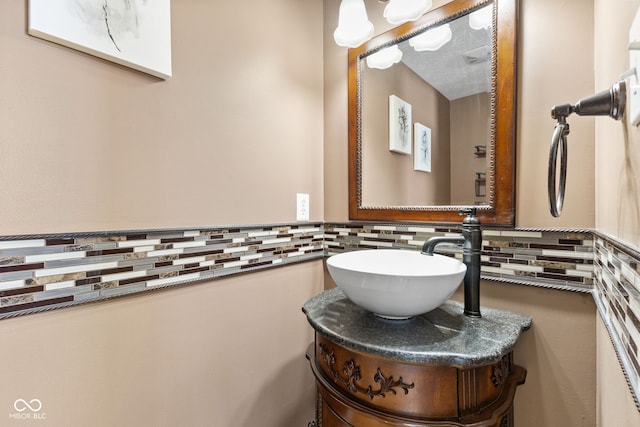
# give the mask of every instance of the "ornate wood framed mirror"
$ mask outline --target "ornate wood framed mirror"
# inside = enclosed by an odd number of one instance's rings
[[[351,220],[414,221],[456,223],[460,221],[458,210],[474,206],[483,224],[513,226],[515,222],[516,50],[518,0],[454,0],[441,7],[428,12],[415,22],[406,23],[376,37],[357,48],[349,49],[348,75],[349,153],[349,216]],[[385,69],[379,69],[374,60],[392,47],[402,59]],[[436,33],[446,34],[439,40]],[[482,23],[482,14],[488,19]]]

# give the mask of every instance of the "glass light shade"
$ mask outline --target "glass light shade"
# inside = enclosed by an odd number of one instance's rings
[[[368,40],[373,36],[374,32],[373,24],[369,21],[363,0],[342,0],[339,10],[339,21],[338,26],[334,32],[334,40],[339,46],[350,47],[356,47]]]
[[[397,45],[393,45],[366,57],[366,63],[369,68],[384,69],[391,67],[394,64],[399,62],[402,58],[402,52]]]
[[[398,25],[409,21],[413,21],[417,19],[429,9],[432,7],[432,0],[390,0],[386,7],[385,7],[383,15],[390,24]]]
[[[439,49],[452,39],[452,33],[449,24],[445,24],[427,31],[409,40],[409,44],[417,51],[435,51]]]
[[[480,9],[469,14],[469,24],[471,28],[475,30],[486,29],[492,27],[493,15],[493,5],[489,5]]]

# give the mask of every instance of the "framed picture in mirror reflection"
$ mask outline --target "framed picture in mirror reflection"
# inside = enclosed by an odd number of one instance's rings
[[[428,127],[420,123],[414,123],[414,170],[426,172],[431,172],[431,129]]]
[[[412,117],[411,104],[394,95],[389,95],[389,150],[395,152],[403,154],[411,155],[412,151]]]

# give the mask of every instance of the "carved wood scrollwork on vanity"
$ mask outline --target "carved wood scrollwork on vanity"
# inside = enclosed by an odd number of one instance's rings
[[[507,378],[511,372],[510,365],[511,365],[510,358],[510,354],[506,354],[501,360],[500,363],[493,367],[493,371],[491,376],[491,380],[494,386],[498,388],[504,385]]]
[[[513,360],[511,353],[493,363],[479,366],[463,367],[391,360],[347,348],[320,335],[316,335],[316,342],[311,345],[307,353],[318,387],[318,407],[316,411],[317,426],[330,427],[365,426],[370,427],[415,427],[420,426],[429,427],[440,426],[513,427],[513,399],[516,387],[524,382],[526,371],[522,368],[512,364]],[[376,383],[366,384],[366,378],[372,378]]]
[[[354,393],[362,393],[372,400],[375,396],[384,398],[386,393],[397,394],[395,388],[399,388],[403,390],[405,395],[414,387],[414,383],[408,384],[404,382],[401,375],[396,381],[393,376],[386,377],[378,366],[376,373],[373,378],[375,382],[380,384],[379,390],[373,390],[373,386],[369,385],[365,388],[355,383],[361,379],[360,367],[356,363],[354,359],[350,359],[343,364],[343,371],[346,377],[342,376],[335,368],[335,350],[329,348],[321,342],[320,345],[322,359],[325,363],[335,382],[346,385],[348,389]]]

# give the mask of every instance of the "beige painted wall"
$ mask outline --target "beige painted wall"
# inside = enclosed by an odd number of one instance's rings
[[[602,320],[598,317],[596,332],[597,330],[597,387],[598,391],[597,400],[597,427],[634,427],[640,425],[640,416],[630,393],[623,392],[628,386],[606,328]]]
[[[314,414],[314,381],[304,354],[314,335],[299,307],[310,297],[322,290],[322,262],[309,262],[257,274],[245,275],[213,283],[206,283],[0,321],[0,334],[3,342],[0,369],[3,385],[0,389],[0,424],[4,426],[108,427],[119,426],[244,426],[306,426]],[[14,400],[40,399],[46,420],[11,420]]]
[[[600,118],[595,121],[596,221],[597,228],[635,246],[640,246],[640,187],[638,183],[640,176],[640,130],[628,123],[628,115],[621,123],[607,118]],[[595,91],[607,90],[630,66],[627,48],[630,24],[640,4],[639,0],[595,0]],[[640,425],[640,414],[632,399],[615,353],[603,323],[599,319],[597,331],[598,342],[597,363],[598,383],[597,426],[602,427],[628,427]]]
[[[594,199],[594,119],[570,117],[569,156],[566,194],[563,212],[560,218],[553,218],[549,213],[547,198],[547,172],[550,142],[555,122],[550,115],[552,105],[574,102],[593,93],[593,5],[591,1],[577,0],[556,1],[552,0],[531,1],[521,0],[521,27],[518,58],[517,169],[517,189],[516,224],[522,227],[581,227],[592,228],[595,224]]]
[[[283,222],[295,221],[295,192],[310,193],[311,220],[323,219],[322,144],[322,7],[320,1],[302,2],[291,0],[264,1],[249,0],[240,9],[234,2],[172,1],[173,78],[165,81],[26,35],[26,1],[2,2],[0,13],[0,86],[2,94],[0,98],[0,197],[3,201],[0,234],[129,229]]]
[[[597,228],[620,238],[636,246],[640,246],[640,179],[640,129],[628,124],[628,115],[622,123],[606,118],[601,118],[596,121],[596,149],[595,153],[597,180],[596,190]],[[596,0],[596,42],[595,46],[596,58],[595,66],[596,90],[607,90],[630,66],[627,48],[629,27],[637,9],[640,4],[639,0],[616,0],[612,2],[605,0]]]
[[[151,228],[189,227],[295,221],[295,192],[309,193],[311,220],[323,220],[323,159],[322,2],[289,0],[232,2],[181,0],[172,2],[173,78],[165,81],[26,35],[26,1],[0,1],[0,235]],[[316,261],[265,272],[0,322],[1,353],[0,424],[6,425],[15,399],[41,399],[49,426],[179,425],[262,426],[306,425],[313,415],[313,378],[303,356],[313,332],[299,309],[304,301],[322,289],[322,262]]]

